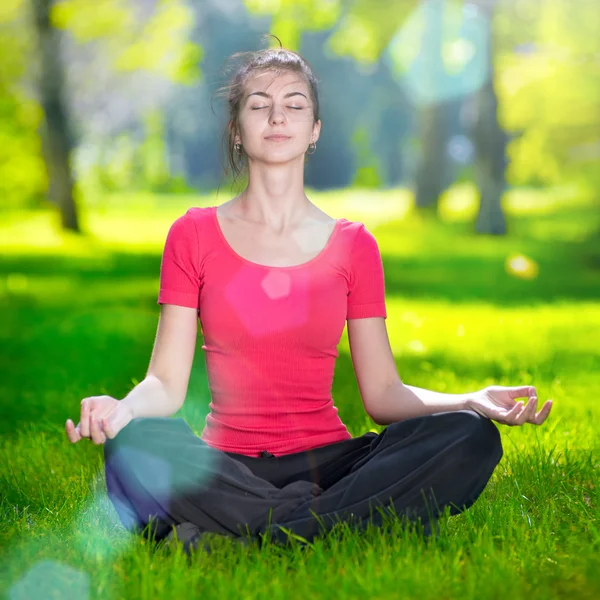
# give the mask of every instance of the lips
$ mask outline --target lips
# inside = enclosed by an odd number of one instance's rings
[[[278,140],[282,141],[285,140],[289,139],[290,136],[287,136],[279,134],[275,134],[275,135],[266,136],[265,139],[277,141]]]

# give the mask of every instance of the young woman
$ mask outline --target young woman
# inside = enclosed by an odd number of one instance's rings
[[[242,194],[218,206],[190,209],[171,225],[163,252],[158,303],[162,305],[157,334],[147,377],[122,400],[104,396],[83,399],[79,425],[67,420],[67,435],[73,443],[85,436],[104,444],[107,491],[125,527],[155,538],[184,538],[188,552],[205,532],[284,542],[290,532],[309,541],[341,520],[362,528],[370,521],[381,526],[384,508],[410,521],[422,521],[427,535],[446,505],[454,515],[471,506],[483,490],[502,455],[500,435],[491,419],[510,425],[541,424],[550,412],[551,400],[538,413],[535,387],[492,387],[466,394],[444,394],[405,385],[398,374],[387,336],[383,265],[376,240],[362,223],[329,217],[306,197],[303,179],[306,154],[314,154],[321,129],[316,79],[308,63],[299,54],[280,48],[249,53],[226,89],[230,116],[227,133],[230,164],[235,173],[247,167],[248,183]],[[365,410],[384,431],[352,437],[338,415],[331,392],[338,343],[347,322],[352,360]],[[199,438],[181,418],[169,419],[184,403],[196,344],[198,318],[201,322],[211,402],[203,433]],[[516,398],[529,398],[526,406]]]

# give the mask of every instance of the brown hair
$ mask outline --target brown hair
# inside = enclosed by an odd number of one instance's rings
[[[229,79],[228,83],[220,88],[215,93],[216,97],[226,97],[229,118],[223,137],[223,147],[226,153],[225,176],[229,175],[228,165],[233,173],[234,183],[246,166],[244,156],[237,153],[234,147],[235,139],[239,126],[238,122],[240,105],[244,93],[245,85],[249,78],[257,73],[289,71],[297,73],[304,79],[308,86],[313,106],[313,119],[315,123],[319,120],[319,104],[317,87],[318,81],[309,62],[296,52],[283,48],[280,39],[273,35],[269,34],[262,37],[265,42],[271,36],[279,43],[280,47],[247,52],[239,52],[230,56],[227,63],[241,60],[241,64],[232,66],[235,72]]]

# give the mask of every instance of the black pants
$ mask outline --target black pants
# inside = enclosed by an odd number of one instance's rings
[[[209,446],[180,418],[138,418],[133,420],[112,440],[107,440],[104,445],[107,490],[121,521],[127,529],[158,541],[170,532],[173,526],[186,521],[198,525],[204,531],[239,537],[268,538],[274,542],[287,542],[286,529],[310,542],[318,534],[327,532],[339,520],[361,527],[371,523],[382,525],[382,512],[391,511],[412,521],[419,520],[428,530],[446,506],[450,506],[450,514],[457,514],[472,505],[484,489],[503,454],[499,431],[493,422],[469,409],[428,415],[391,424],[379,434],[370,432],[352,439],[285,456],[250,457],[221,451]]]

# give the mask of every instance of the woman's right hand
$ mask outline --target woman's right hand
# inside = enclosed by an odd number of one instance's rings
[[[107,395],[84,398],[81,402],[81,412],[80,421],[76,427],[71,419],[66,420],[66,433],[71,443],[75,443],[84,438],[90,438],[96,445],[104,443],[107,439],[112,439],[134,418],[132,409],[121,401]]]

